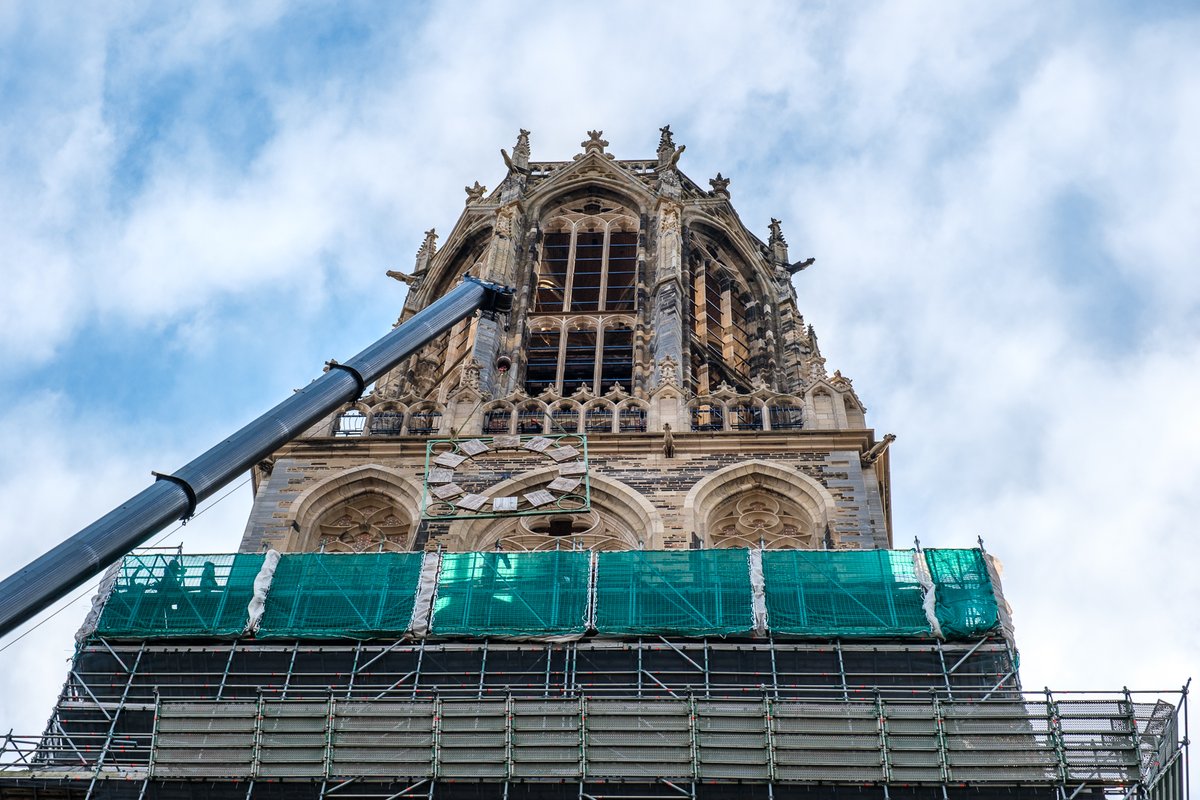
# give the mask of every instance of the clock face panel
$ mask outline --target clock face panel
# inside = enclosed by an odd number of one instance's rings
[[[512,435],[463,439],[429,440],[427,447],[421,517],[430,520],[449,520],[541,515],[586,512],[591,506],[586,436],[574,434],[528,436]],[[550,468],[538,483],[515,490],[498,490],[496,485],[539,468]]]

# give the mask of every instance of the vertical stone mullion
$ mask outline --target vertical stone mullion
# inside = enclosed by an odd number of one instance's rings
[[[608,279],[610,242],[612,221],[609,221],[605,226],[602,250],[602,257],[600,285],[597,309],[602,312],[606,310],[606,300]]]

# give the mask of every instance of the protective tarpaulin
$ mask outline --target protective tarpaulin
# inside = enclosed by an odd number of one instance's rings
[[[361,638],[398,634],[406,630],[410,623],[422,560],[422,553],[389,553],[352,554],[291,554],[282,556],[275,572],[257,637],[322,638],[336,637]]]
[[[998,609],[983,553],[977,549],[925,549],[924,553],[935,588],[935,611],[943,633],[948,638],[974,638],[995,629],[999,623]]]
[[[274,549],[269,549],[266,553],[263,563],[258,574],[255,579],[253,596],[248,605],[248,621],[245,629],[247,633],[252,633],[258,630],[265,609],[266,599],[273,581],[275,571],[282,555]]]
[[[769,628],[776,633],[818,637],[856,637],[911,635],[931,635],[931,630],[922,607],[922,590],[913,565],[913,552],[908,550],[822,551],[797,551],[769,550],[762,553]]]
[[[436,636],[477,636],[567,638],[581,636],[586,630],[589,594],[590,553],[583,551],[549,551],[542,552],[506,553],[502,552],[448,553],[443,555],[432,623],[432,634]]]
[[[95,633],[103,637],[133,637],[144,638],[198,636],[235,636],[241,634],[247,622],[247,606],[253,594],[254,581],[264,560],[263,554],[185,555],[169,554],[129,555],[121,563],[115,584],[104,607]]]
[[[694,636],[718,636],[750,633],[754,627],[748,551],[743,549],[678,551],[628,551],[599,553],[596,578],[596,630],[601,635],[627,635],[652,634]]]

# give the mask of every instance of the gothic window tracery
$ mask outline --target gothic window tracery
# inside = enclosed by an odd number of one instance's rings
[[[408,537],[411,523],[405,511],[392,499],[379,492],[366,492],[339,503],[322,514],[315,523],[318,549],[327,552],[342,552],[351,553],[388,551],[399,552],[408,550]]]
[[[748,392],[750,384],[750,332],[752,295],[746,287],[738,258],[706,236],[697,234],[697,245],[690,257],[693,284],[691,299],[692,334],[691,339],[691,389],[698,394],[707,394],[724,382],[741,392]]]
[[[610,317],[537,318],[531,322],[526,355],[525,391],[532,395],[540,394],[548,388],[564,396],[582,388],[596,395],[615,384],[627,387],[632,383],[633,359],[633,321],[625,315]]]
[[[821,537],[810,517],[799,505],[780,494],[762,489],[756,489],[739,493],[721,503],[713,514],[709,528],[711,539],[710,546],[717,548],[739,547],[773,549],[820,549]]]
[[[505,520],[499,534],[494,534],[497,549],[508,552],[559,550],[579,550],[606,551],[635,549],[637,541],[630,526],[604,509],[594,509],[582,513],[520,518],[516,520]]]
[[[525,390],[534,396],[549,388],[566,395],[583,386],[596,395],[614,383],[630,386],[633,372],[633,324],[626,314],[637,309],[638,221],[634,212],[593,199],[571,204],[550,213],[543,227],[540,257],[535,266],[532,312],[540,316],[530,324],[526,350]]]

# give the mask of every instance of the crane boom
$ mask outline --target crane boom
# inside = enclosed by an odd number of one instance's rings
[[[480,309],[505,313],[511,308],[512,289],[467,276],[458,286],[343,364],[331,362],[328,372],[170,475],[155,473],[156,482],[0,583],[0,638],[174,521],[192,516],[197,504],[347,402],[359,398],[368,385],[462,319]]]

